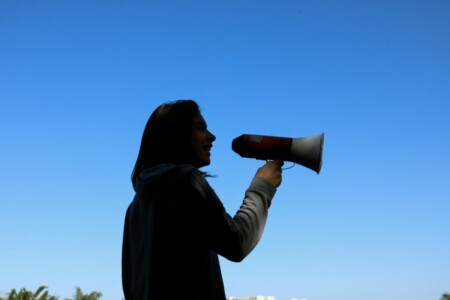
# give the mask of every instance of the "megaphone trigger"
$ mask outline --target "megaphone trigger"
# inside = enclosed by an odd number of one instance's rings
[[[287,170],[292,168],[296,165],[295,161],[291,166],[287,167],[281,168],[281,170]],[[269,160],[267,159],[264,160],[267,162],[269,162]]]
[[[291,166],[282,168],[282,170],[287,170],[293,168],[296,164],[297,163],[293,163]]]

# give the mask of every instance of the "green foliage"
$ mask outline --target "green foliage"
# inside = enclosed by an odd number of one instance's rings
[[[101,292],[95,291],[92,292],[88,294],[84,294],[81,289],[82,288],[77,287],[76,290],[76,292],[74,296],[74,300],[97,300],[101,298],[102,294]]]
[[[439,300],[450,300],[450,293],[444,293],[442,296],[443,297]]]
[[[23,288],[18,291],[17,293],[16,289],[12,289],[11,291],[4,300],[58,300],[58,297],[49,295],[48,288],[45,286],[41,286],[34,292],[30,291]],[[84,294],[80,287],[76,287],[76,292],[74,296],[74,300],[97,300],[101,298],[102,292],[94,291],[88,294]],[[0,295],[0,300],[3,299]]]
[[[25,289],[25,288],[20,289],[18,293],[15,289],[11,290],[6,299],[7,300],[58,300],[58,297],[54,296],[50,296],[49,294],[46,286],[41,286],[34,292],[30,291]]]

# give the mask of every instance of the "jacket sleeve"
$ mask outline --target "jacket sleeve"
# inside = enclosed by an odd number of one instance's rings
[[[276,191],[275,187],[265,180],[261,178],[255,177],[246,191],[242,205],[233,218],[226,212],[222,203],[205,179],[199,172],[193,172],[191,178],[190,183],[192,195],[198,202],[200,215],[196,216],[200,219],[197,223],[199,227],[198,231],[204,235],[204,240],[212,250],[229,260],[237,262],[242,261],[255,247],[261,238],[266,222],[271,201]]]

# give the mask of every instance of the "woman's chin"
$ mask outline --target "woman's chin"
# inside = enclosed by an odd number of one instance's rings
[[[207,160],[202,160],[202,161],[197,163],[196,166],[198,168],[204,167],[210,165],[210,161],[209,159]]]

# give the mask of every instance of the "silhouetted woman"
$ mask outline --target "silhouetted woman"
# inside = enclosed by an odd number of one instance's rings
[[[206,180],[205,174],[198,169],[210,164],[210,153],[215,137],[208,129],[197,104],[191,100],[180,100],[160,105],[151,115],[144,131],[138,156],[132,175],[132,182],[136,194],[126,213],[123,242],[122,265],[122,278],[124,294],[127,300],[159,300],[166,299],[225,300],[225,294],[219,262],[218,254],[232,261],[238,262],[242,260],[253,250],[262,235],[271,201],[281,181],[281,161],[272,161],[259,168],[246,193],[241,207],[233,218],[227,214],[221,202]]]

